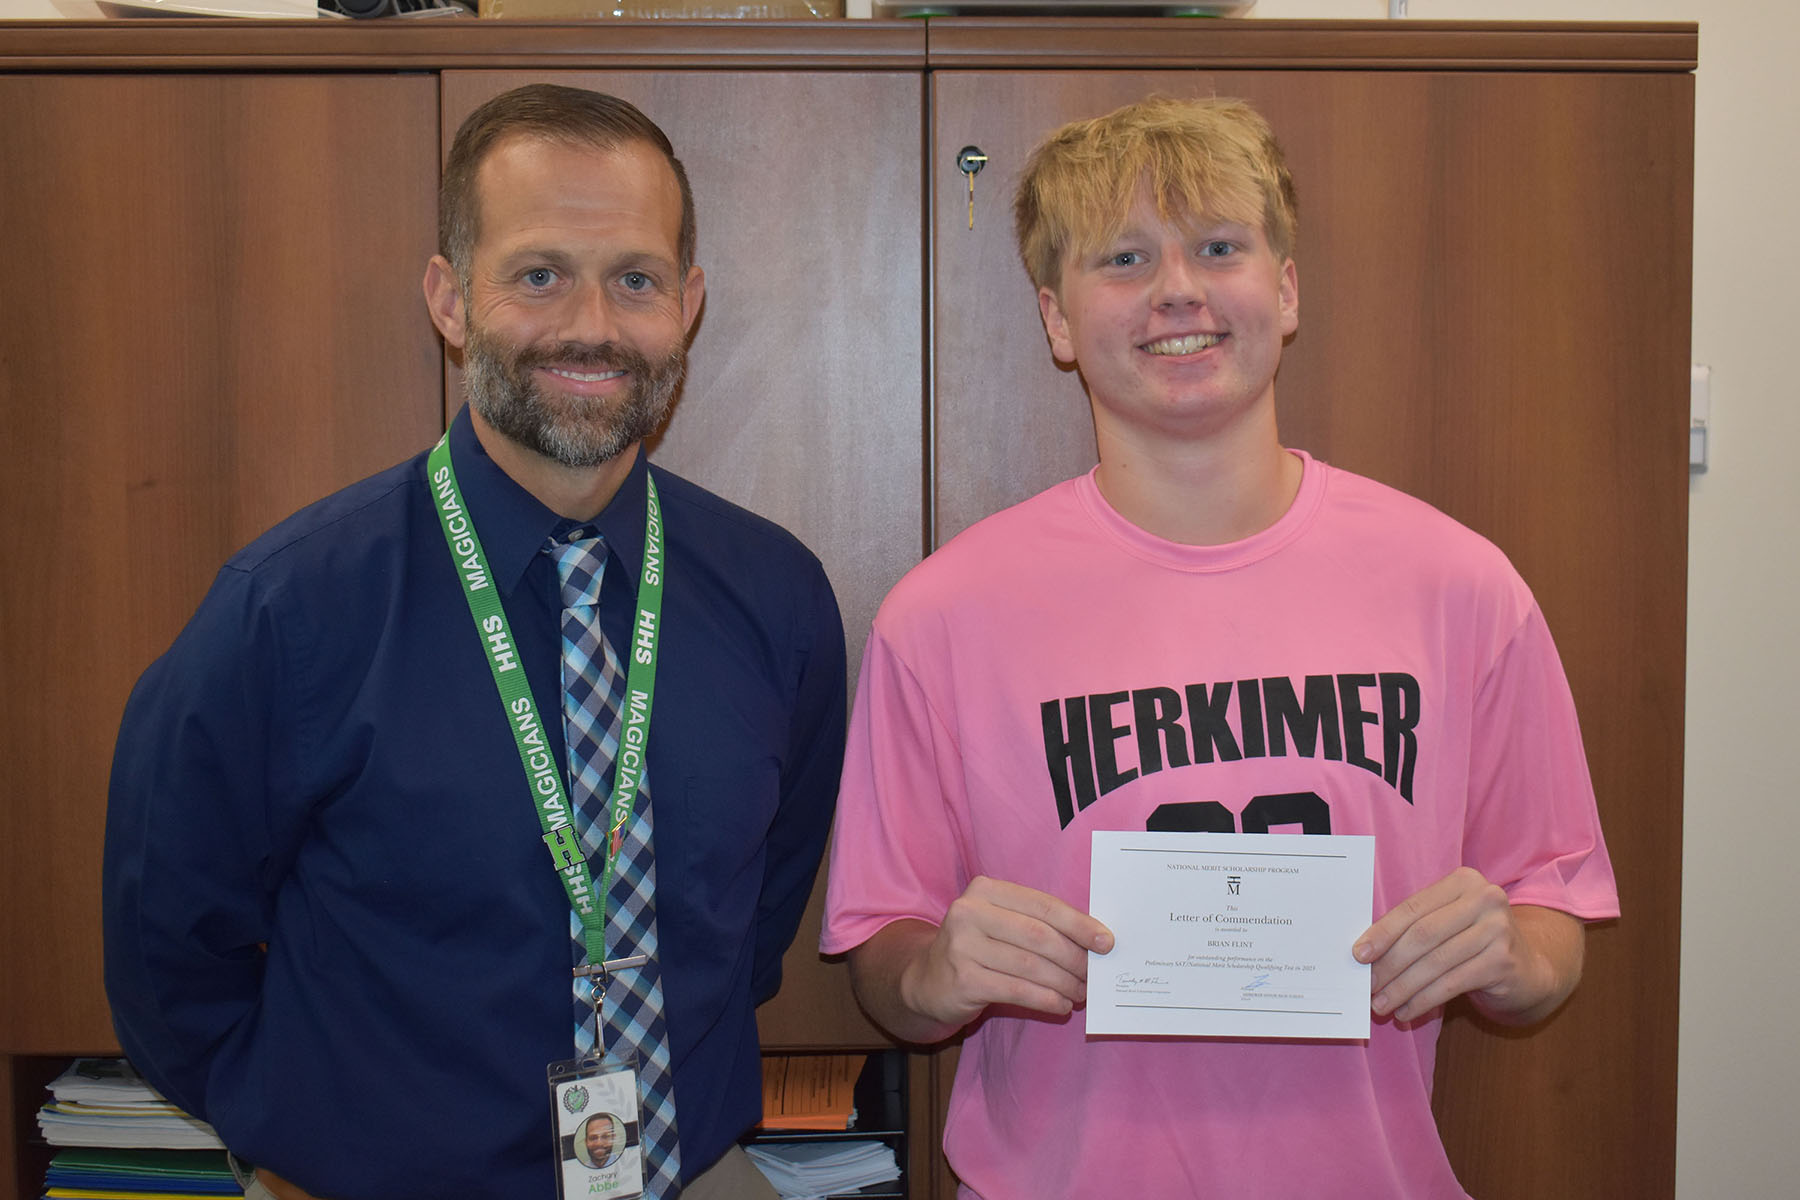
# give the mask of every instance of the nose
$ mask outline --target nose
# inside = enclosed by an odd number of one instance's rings
[[[1171,308],[1204,304],[1205,294],[1201,273],[1185,252],[1165,252],[1160,256],[1152,287],[1152,304],[1158,308]]]
[[[570,290],[559,332],[561,340],[589,345],[596,345],[616,340],[616,315],[604,286],[598,283],[584,283]]]

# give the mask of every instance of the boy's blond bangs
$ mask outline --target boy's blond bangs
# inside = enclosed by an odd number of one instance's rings
[[[1147,183],[1161,219],[1178,225],[1200,220],[1223,220],[1261,227],[1278,260],[1290,256],[1297,225],[1292,182],[1278,145],[1264,120],[1243,101],[1152,98],[1095,119],[1070,124],[1052,134],[1029,159],[1015,200],[1015,220],[1021,255],[1035,286],[1057,288],[1064,259],[1096,255],[1117,236]]]

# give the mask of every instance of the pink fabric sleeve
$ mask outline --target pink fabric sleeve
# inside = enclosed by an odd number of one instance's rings
[[[1513,903],[1539,905],[1593,920],[1619,916],[1614,875],[1600,828],[1573,699],[1547,625],[1535,604],[1498,656],[1475,698],[1470,761],[1470,800],[1463,860],[1506,889]]]
[[[959,751],[950,728],[878,627],[868,644],[861,671],[849,731],[837,819],[829,865],[826,915],[821,937],[822,953],[840,953],[853,948],[896,919],[913,918],[940,925],[948,908],[968,883],[965,828],[958,816],[964,803]]]

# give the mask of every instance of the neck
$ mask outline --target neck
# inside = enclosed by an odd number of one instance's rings
[[[615,457],[593,467],[569,467],[520,445],[491,427],[472,406],[468,411],[477,437],[490,458],[515,482],[559,516],[578,522],[592,520],[608,505],[633,468],[642,443],[633,443]]]
[[[1097,431],[1101,459],[1096,479],[1103,497],[1122,517],[1153,535],[1181,544],[1203,546],[1229,544],[1272,527],[1288,510],[1298,493],[1303,473],[1301,460],[1281,447],[1271,418],[1266,428],[1250,428],[1239,437],[1188,444],[1153,438],[1137,439]]]

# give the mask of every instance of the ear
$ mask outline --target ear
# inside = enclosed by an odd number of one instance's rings
[[[681,304],[684,332],[691,335],[695,323],[703,304],[705,293],[705,279],[703,270],[697,264],[690,267],[682,286]]]
[[[1290,257],[1284,263],[1281,271],[1278,293],[1281,316],[1281,328],[1284,336],[1293,334],[1297,330],[1299,309],[1296,265]]]
[[[466,312],[465,301],[454,270],[448,260],[441,255],[435,255],[428,263],[423,282],[424,294],[431,319],[447,344],[457,349],[463,349],[466,336]]]
[[[1054,290],[1048,287],[1041,287],[1038,293],[1040,313],[1054,356],[1059,362],[1074,364],[1076,360],[1071,329]]]

